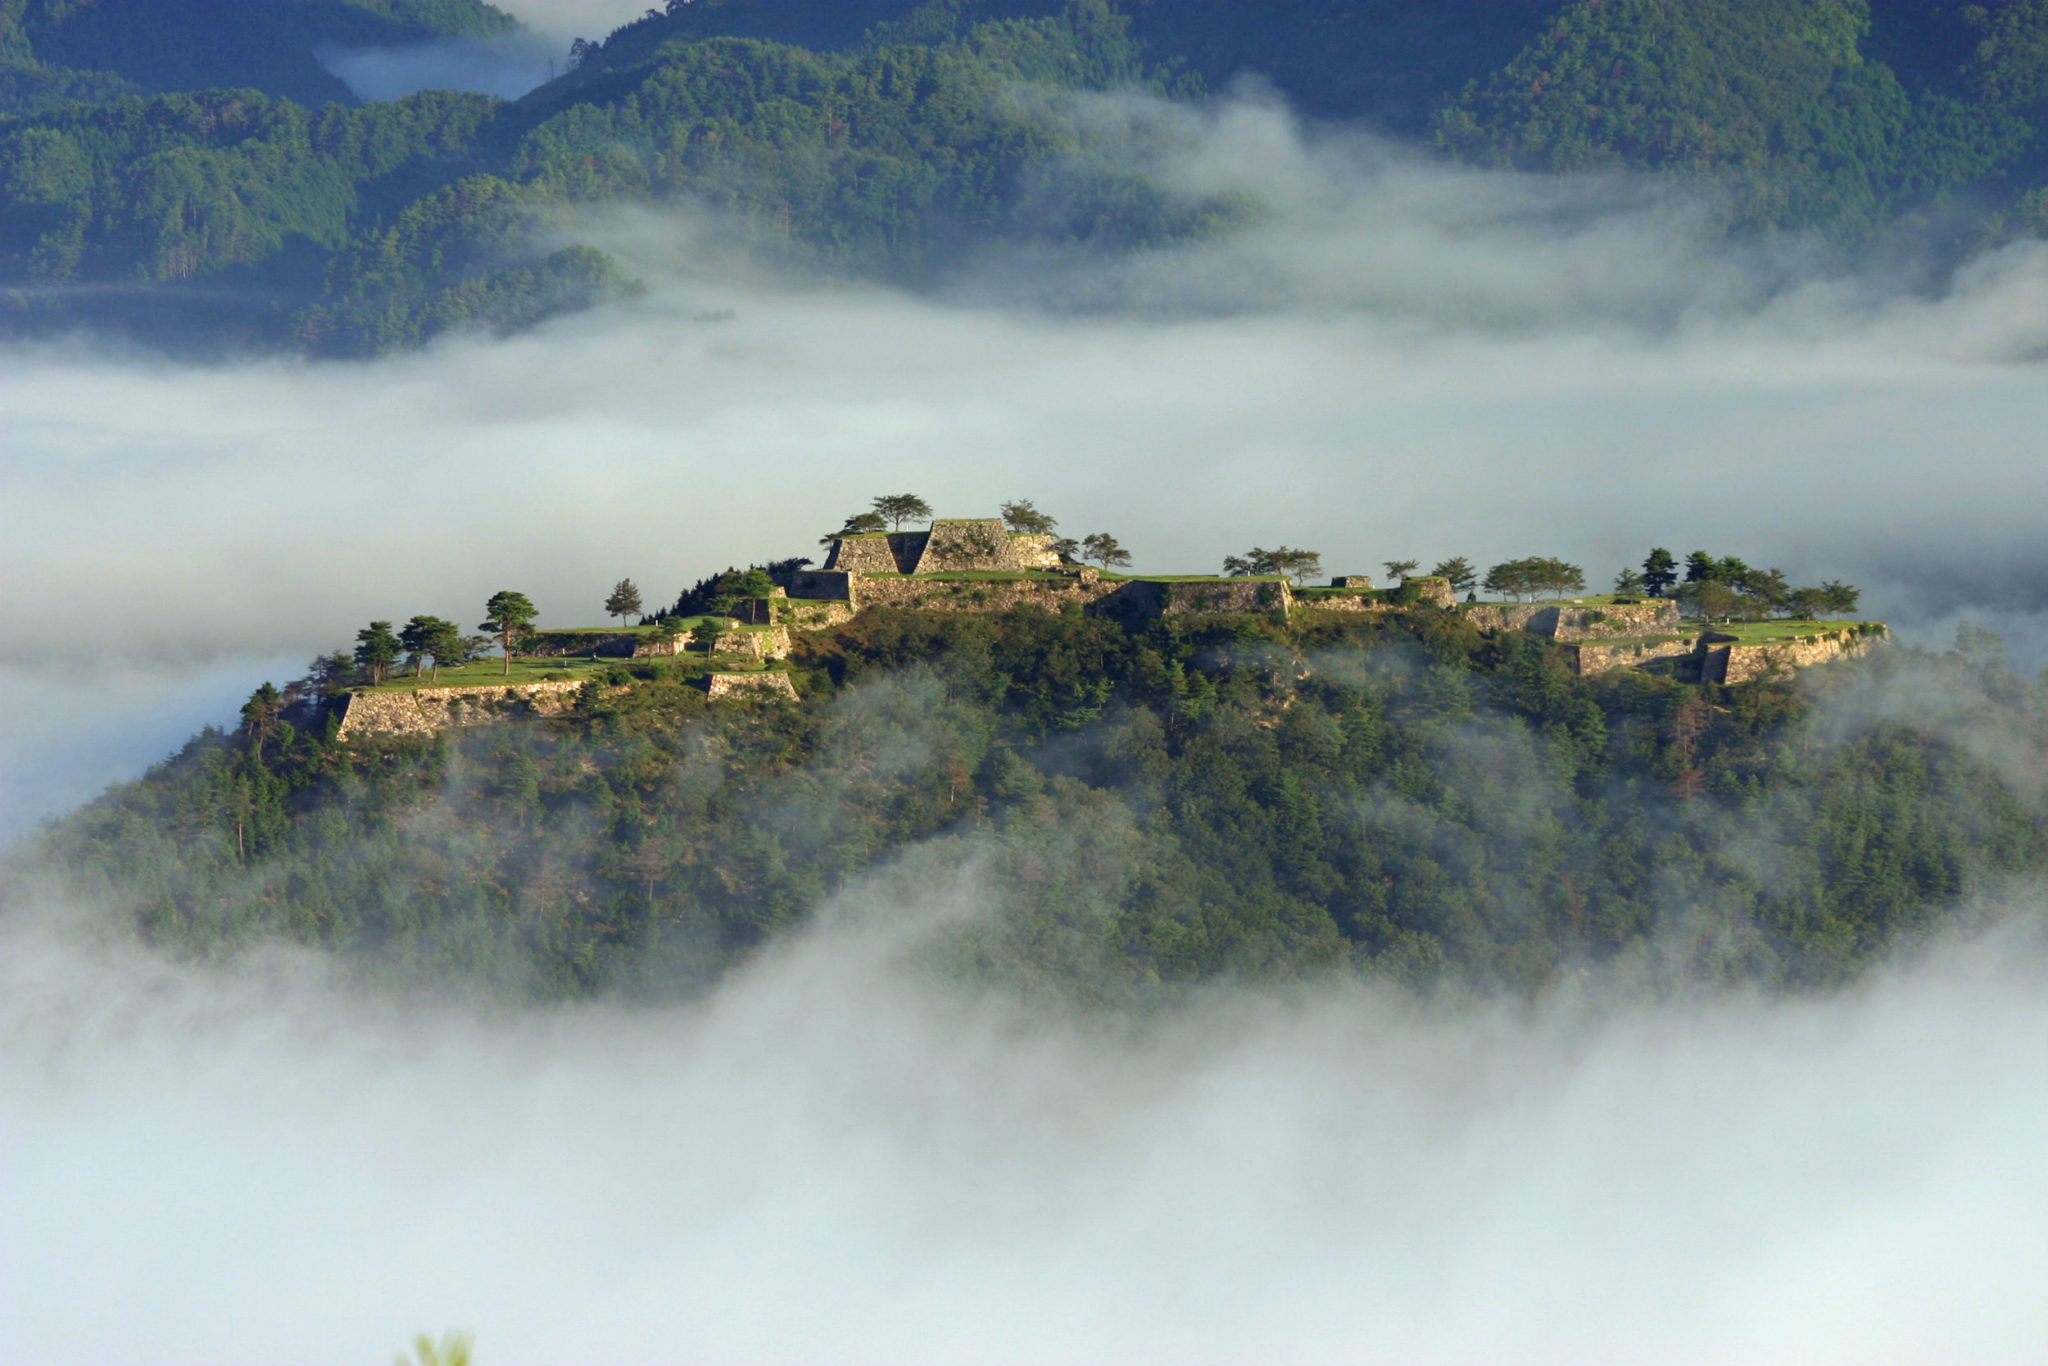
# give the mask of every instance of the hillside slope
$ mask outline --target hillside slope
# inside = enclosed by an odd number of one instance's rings
[[[925,285],[991,244],[1035,242],[1113,253],[1185,241],[1256,217],[1256,204],[1179,198],[1140,172],[1086,156],[1087,127],[1016,91],[1144,89],[1163,99],[1201,100],[1245,75],[1266,78],[1305,110],[1409,135],[1464,161],[1559,173],[1630,169],[1678,177],[1720,200],[1729,231],[1816,230],[1853,242],[1880,234],[1903,216],[1942,213],[1959,251],[2004,234],[2048,231],[2042,128],[2048,117],[2048,2],[2013,0],[1989,10],[1846,0],[1457,0],[1291,0],[1256,6],[1209,0],[703,0],[630,23],[579,52],[564,76],[512,104],[466,104],[450,119],[444,97],[366,108],[340,139],[319,133],[339,116],[294,107],[336,93],[309,56],[315,38],[484,31],[507,21],[474,0],[295,0],[272,6],[189,6],[3,0],[0,87],[41,112],[0,122],[0,321],[16,332],[91,321],[170,338],[362,355],[415,344],[454,327],[509,329],[630,292],[624,268],[586,247],[540,252],[534,227],[568,209],[632,201],[707,206],[747,249],[807,267]],[[271,94],[140,93],[194,82],[232,84]]]

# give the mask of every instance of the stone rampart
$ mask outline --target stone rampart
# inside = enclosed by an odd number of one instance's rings
[[[918,578],[856,576],[851,586],[855,611],[876,605],[926,611],[996,613],[1022,606],[1048,612],[1060,612],[1069,601],[1085,608],[1113,591],[1115,585],[1105,584],[1092,571],[1052,578],[976,580],[937,580]]]
[[[837,539],[824,567],[824,571],[892,574],[904,571],[893,542],[908,539],[879,533]],[[800,573],[797,577],[807,577]]]
[[[1652,640],[1572,643],[1564,646],[1566,660],[1577,674],[1590,676],[1622,669],[1640,668],[1662,661],[1690,661],[1696,658],[1696,642],[1689,637],[1680,636],[1665,640]]]
[[[923,574],[977,570],[1010,572],[1059,569],[1060,565],[1052,536],[1012,534],[1000,518],[979,519],[949,519],[934,522],[915,561],[905,571]]]
[[[1116,585],[1090,609],[1101,614],[1136,619],[1197,614],[1253,614],[1288,610],[1294,599],[1285,581],[1256,579],[1182,581],[1130,580]]]
[[[1889,632],[1866,634],[1844,629],[1819,635],[1759,644],[1721,643],[1708,636],[1701,648],[1700,675],[1702,681],[1727,684],[1739,684],[1816,665],[1866,654],[1889,639]]]
[[[1676,602],[1668,599],[1650,599],[1638,602],[1605,604],[1545,603],[1513,604],[1472,604],[1465,609],[1469,621],[1484,630],[1517,630],[1561,642],[1636,637],[1678,633],[1683,629]]]
[[[786,602],[776,602],[776,620],[789,627],[813,630],[829,628],[849,620],[856,614],[850,602],[844,600],[792,598]]]
[[[635,658],[668,657],[681,653],[687,642],[687,636],[669,636],[647,633],[622,633],[595,631],[552,631],[536,634],[526,640],[520,653],[527,656],[545,658],[595,657],[608,658]]]
[[[1369,595],[1361,593],[1339,593],[1313,596],[1296,596],[1293,600],[1294,609],[1301,610],[1375,615],[1395,611],[1394,604],[1377,594]]]
[[[363,691],[348,695],[338,733],[343,738],[373,734],[428,734],[452,727],[486,723],[521,715],[557,715],[572,708],[585,680],[559,680],[517,685],[427,688],[405,691]]]
[[[736,697],[778,697],[798,701],[798,695],[789,676],[779,672],[756,673],[715,673],[708,676],[706,682],[708,698],[718,700]]]
[[[789,633],[785,628],[778,627],[765,630],[730,630],[719,635],[713,644],[712,653],[746,656],[763,660],[780,659],[788,656],[792,648]]]

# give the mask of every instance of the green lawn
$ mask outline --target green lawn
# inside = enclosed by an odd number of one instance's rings
[[[1761,644],[1784,641],[1804,636],[1853,634],[1857,627],[1866,623],[1838,621],[1773,621],[1718,624],[1705,628],[1717,636],[1734,638],[1715,643]]]
[[[418,678],[411,675],[390,679],[368,691],[408,691],[423,687],[465,687],[531,683],[590,677],[627,662],[619,659],[592,660],[586,657],[552,658],[514,657],[508,677],[503,659],[482,660],[457,668],[442,668],[436,681],[431,672]]]

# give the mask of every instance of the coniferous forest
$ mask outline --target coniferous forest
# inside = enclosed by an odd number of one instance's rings
[[[0,6],[0,326],[31,335],[86,324],[181,348],[283,348],[330,355],[374,355],[467,327],[506,331],[633,293],[633,270],[578,234],[579,215],[621,205],[677,202],[710,211],[746,249],[803,268],[928,286],[994,242],[1120,254],[1227,232],[1258,217],[1258,204],[1194,194],[1152,177],[1144,160],[1104,155],[1089,121],[1063,113],[1059,96],[1126,90],[1193,107],[1255,76],[1306,115],[1374,129],[1456,163],[1576,174],[1649,169],[1702,196],[1731,235],[1812,234],[1850,251],[1905,229],[1958,257],[1987,244],[2048,231],[2046,8],[2033,0],[1974,6],[1882,0],[1463,0],[1445,5],[1383,0],[703,0],[673,4],[563,53],[558,77],[517,100],[430,93],[364,104],[319,63],[320,52],[504,34],[514,21],[479,0],[321,0],[169,6],[134,0],[9,0]]]
[[[1544,641],[1476,630],[1458,613],[1421,608],[1381,621],[1287,625],[1258,615],[1130,624],[1069,614],[942,615],[875,608],[801,646],[794,662],[802,702],[715,704],[671,661],[622,661],[563,717],[411,737],[335,739],[334,710],[312,693],[231,733],[214,731],[50,830],[17,861],[118,912],[163,946],[206,953],[279,936],[398,972],[550,998],[620,990],[664,994],[698,987],[846,892],[855,907],[964,895],[987,912],[946,939],[953,968],[1110,999],[1216,978],[1295,979],[1354,969],[1408,983],[1537,987],[1578,966],[1631,959],[1673,978],[1825,985],[1995,907],[2017,878],[2048,868],[2048,811],[2016,777],[2048,746],[2048,694],[2008,670],[1993,639],[1938,655],[1898,647],[1812,675],[1717,688],[1632,672],[1574,677]]]

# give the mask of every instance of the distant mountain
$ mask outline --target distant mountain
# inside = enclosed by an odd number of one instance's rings
[[[110,0],[0,0],[0,99],[19,112],[0,122],[0,325],[19,331],[86,322],[164,337],[357,355],[411,345],[453,327],[513,328],[629,290],[623,269],[589,247],[539,255],[532,224],[562,206],[685,199],[717,208],[763,254],[916,285],[990,243],[1032,241],[1113,253],[1229,230],[1257,206],[1187,200],[1132,171],[1078,170],[1083,133],[1005,96],[1021,84],[1077,91],[1135,87],[1189,101],[1257,76],[1314,116],[1359,121],[1472,163],[1567,173],[1615,167],[1680,176],[1720,199],[1731,232],[1815,229],[1855,240],[1934,209],[1963,245],[2048,228],[2041,130],[2048,115],[2048,0],[1969,6],[1832,0],[1038,0],[694,0],[581,44],[563,76],[515,103],[442,94],[358,107],[313,56],[320,43],[378,44],[507,30],[512,20],[476,0],[228,0],[205,4]]]
[[[318,62],[314,50],[324,44],[379,47],[460,35],[485,36],[517,28],[515,19],[481,0],[0,0],[0,58],[13,68],[68,73],[73,81],[86,73],[140,91],[166,92],[245,87],[313,106],[330,101],[353,102],[347,88]],[[53,102],[52,92],[0,101],[0,110],[20,111],[25,104],[46,107]]]

